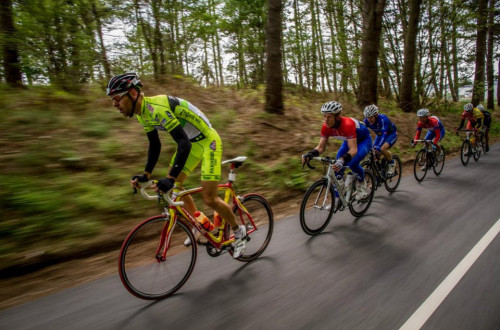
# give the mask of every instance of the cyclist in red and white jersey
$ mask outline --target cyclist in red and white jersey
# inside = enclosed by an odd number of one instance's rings
[[[437,150],[438,160],[442,159],[442,150],[438,142],[444,138],[445,134],[445,130],[443,125],[437,116],[430,116],[430,113],[428,109],[421,109],[417,111],[417,116],[419,117],[419,121],[417,125],[416,136],[415,134],[414,140],[419,140],[423,128],[426,128],[428,131],[424,139],[427,140],[433,140],[432,142]],[[412,148],[416,144],[412,143]]]
[[[324,123],[321,129],[321,134],[319,143],[317,147],[306,154],[302,155],[302,163],[320,155],[324,152],[329,138],[330,137],[344,141],[338,151],[336,157],[337,161],[333,166],[334,171],[338,171],[342,169],[344,165],[349,166],[352,171],[358,175],[358,189],[367,194],[364,171],[360,164],[372,147],[372,140],[369,131],[364,124],[353,118],[349,117],[345,117],[341,115],[342,109],[342,105],[334,101],[324,103],[320,110],[324,117]]]

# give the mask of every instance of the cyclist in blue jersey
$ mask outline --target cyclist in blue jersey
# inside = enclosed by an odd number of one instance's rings
[[[358,175],[358,189],[364,194],[368,193],[366,185],[364,171],[360,164],[372,147],[372,140],[369,131],[364,124],[353,118],[349,117],[345,117],[341,115],[342,109],[342,105],[334,101],[324,103],[320,110],[324,117],[324,122],[321,131],[320,140],[318,146],[314,149],[302,156],[303,163],[323,153],[326,147],[329,137],[344,141],[338,151],[336,156],[337,162],[333,165],[333,169],[338,172],[345,165],[349,166],[352,171]]]
[[[377,135],[373,144],[373,149],[379,158],[380,153],[385,157],[382,161],[382,166],[385,167],[384,161],[389,162],[388,173],[390,176],[394,171],[395,163],[389,150],[397,141],[397,128],[386,115],[379,113],[379,108],[375,105],[370,105],[365,108],[363,113],[365,117],[364,121],[365,125]]]

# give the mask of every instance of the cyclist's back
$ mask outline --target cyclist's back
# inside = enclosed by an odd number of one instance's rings
[[[150,132],[154,129],[169,131],[179,124],[181,125],[191,141],[199,141],[205,138],[209,133],[212,127],[210,122],[203,112],[190,103],[180,98],[164,95],[159,95],[150,97],[144,97],[144,100],[141,111],[141,115],[137,115],[138,121],[143,125],[146,132]]]

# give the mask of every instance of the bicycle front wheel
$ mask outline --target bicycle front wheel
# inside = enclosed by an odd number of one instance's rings
[[[376,165],[371,163],[371,161],[367,160],[365,161],[364,161],[359,165],[366,171],[370,171],[372,172],[374,176],[376,181],[375,189],[376,191],[378,187],[382,185],[382,183],[384,180],[381,176],[381,172],[380,174],[376,167]]]
[[[328,187],[328,179],[321,179],[313,184],[306,192],[302,201],[299,215],[301,227],[306,234],[311,235],[316,235],[322,232],[326,228],[330,221],[335,208],[335,195],[333,187]]]
[[[191,242],[195,242],[194,236],[189,228],[178,220],[167,238],[167,229],[170,222],[163,214],[145,220],[138,225],[126,238],[120,250],[119,263],[119,273],[122,283],[129,292],[139,298],[150,300],[163,299],[173,294],[185,284],[192,272],[196,261],[197,251],[196,244],[184,245],[185,239],[189,237]],[[163,251],[167,251],[164,258]]]
[[[418,151],[414,163],[414,175],[417,181],[420,182],[425,178],[428,169],[427,162],[427,152],[425,149],[421,149],[423,150]]]
[[[263,196],[256,194],[248,194],[243,196],[240,201],[243,205],[246,211],[236,205],[233,210],[236,215],[237,220],[239,224],[245,224],[248,236],[245,251],[237,260],[247,262],[254,260],[260,256],[268,246],[272,236],[274,225],[274,219],[272,209],[269,203]],[[229,251],[232,255],[232,250]]]
[[[392,157],[395,163],[394,170],[392,174],[386,174],[386,178],[384,182],[385,188],[386,186],[387,191],[392,192],[396,190],[399,185],[401,179],[402,173],[402,165],[399,156],[395,155],[392,156]]]
[[[461,148],[461,161],[463,165],[463,166],[467,166],[468,163],[472,152],[471,147],[470,141],[466,139],[466,140],[463,141]]]
[[[433,170],[436,175],[440,175],[444,167],[445,161],[445,150],[443,146],[441,146],[442,154],[437,156],[436,159],[433,169]]]
[[[351,202],[349,205],[349,209],[352,215],[356,217],[360,217],[366,213],[372,202],[375,190],[375,180],[373,174],[369,171],[365,171],[365,176],[362,184],[364,184],[364,190],[357,190],[357,184],[353,181],[352,189]]]

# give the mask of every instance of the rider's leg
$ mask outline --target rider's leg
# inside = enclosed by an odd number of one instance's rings
[[[386,142],[382,145],[381,150],[381,152],[385,158],[388,162],[392,161],[392,155],[390,151],[389,152],[390,145]]]
[[[192,216],[197,210],[197,208],[191,196],[189,195],[182,197],[181,199],[184,203],[184,204],[183,208],[186,209]],[[188,176],[185,172],[181,172],[178,176],[176,180],[176,184],[179,188],[179,190],[183,191],[185,190],[183,186],[184,183]]]
[[[233,230],[237,230],[238,226],[235,215],[232,211],[231,207],[218,196],[218,181],[202,181],[201,184],[203,188],[202,195],[204,203],[210,208],[214,210],[222,216],[231,226]]]

